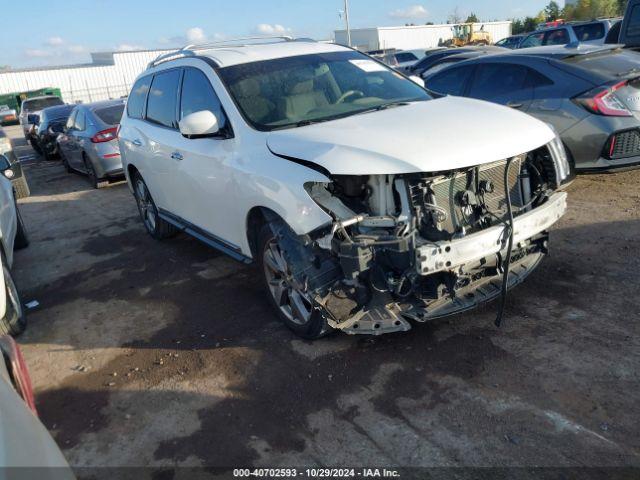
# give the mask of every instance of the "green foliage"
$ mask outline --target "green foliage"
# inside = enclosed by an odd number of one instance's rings
[[[626,4],[626,0],[579,0],[575,5],[567,5],[563,10],[562,15],[565,20],[587,20],[605,17],[615,17],[623,14]]]
[[[478,18],[476,14],[472,12],[467,18],[465,22],[466,23],[479,23],[480,20]]]
[[[552,0],[543,10],[546,22],[548,22],[556,20],[561,17],[561,10],[557,2]]]

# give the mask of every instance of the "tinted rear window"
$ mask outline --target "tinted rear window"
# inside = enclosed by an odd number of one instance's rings
[[[452,68],[437,75],[431,78],[426,81],[426,88],[435,93],[443,95],[461,95],[464,93],[464,89],[466,82],[473,67],[460,67],[458,68]]]
[[[22,108],[26,111],[38,111],[48,107],[59,105],[63,105],[64,103],[60,98],[54,97],[46,98],[30,100],[24,100]]]
[[[624,50],[614,50],[613,52],[603,54],[579,56],[566,59],[564,62],[586,70],[590,73],[601,77],[605,80],[612,80],[625,78],[627,72],[637,77],[639,72],[633,70],[640,68],[640,54],[632,51]]]
[[[97,117],[107,125],[116,125],[120,123],[121,119],[124,109],[124,104],[119,105],[115,105],[108,107],[97,109],[94,112]]]
[[[578,41],[584,42],[585,41],[597,40],[603,38],[605,35],[605,29],[604,24],[599,22],[597,23],[573,26],[573,29],[577,37]]]
[[[413,61],[417,60],[417,57],[412,53],[400,53],[395,55],[396,60],[400,63]]]

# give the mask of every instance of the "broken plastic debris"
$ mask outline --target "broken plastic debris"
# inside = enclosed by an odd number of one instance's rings
[[[38,301],[37,300],[33,300],[28,302],[24,305],[29,309],[33,309],[39,306],[40,305]]]

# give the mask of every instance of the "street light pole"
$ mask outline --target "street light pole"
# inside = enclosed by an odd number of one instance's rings
[[[348,46],[351,47],[351,35],[349,19],[349,11],[348,0],[344,0],[344,12],[346,25],[347,39]]]

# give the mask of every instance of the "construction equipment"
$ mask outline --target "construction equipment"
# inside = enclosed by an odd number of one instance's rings
[[[484,30],[484,26],[483,24],[479,30],[474,29],[476,24],[472,23],[465,23],[452,26],[453,37],[443,42],[443,46],[450,47],[461,47],[469,45],[488,45],[493,44],[493,39],[492,34]]]

